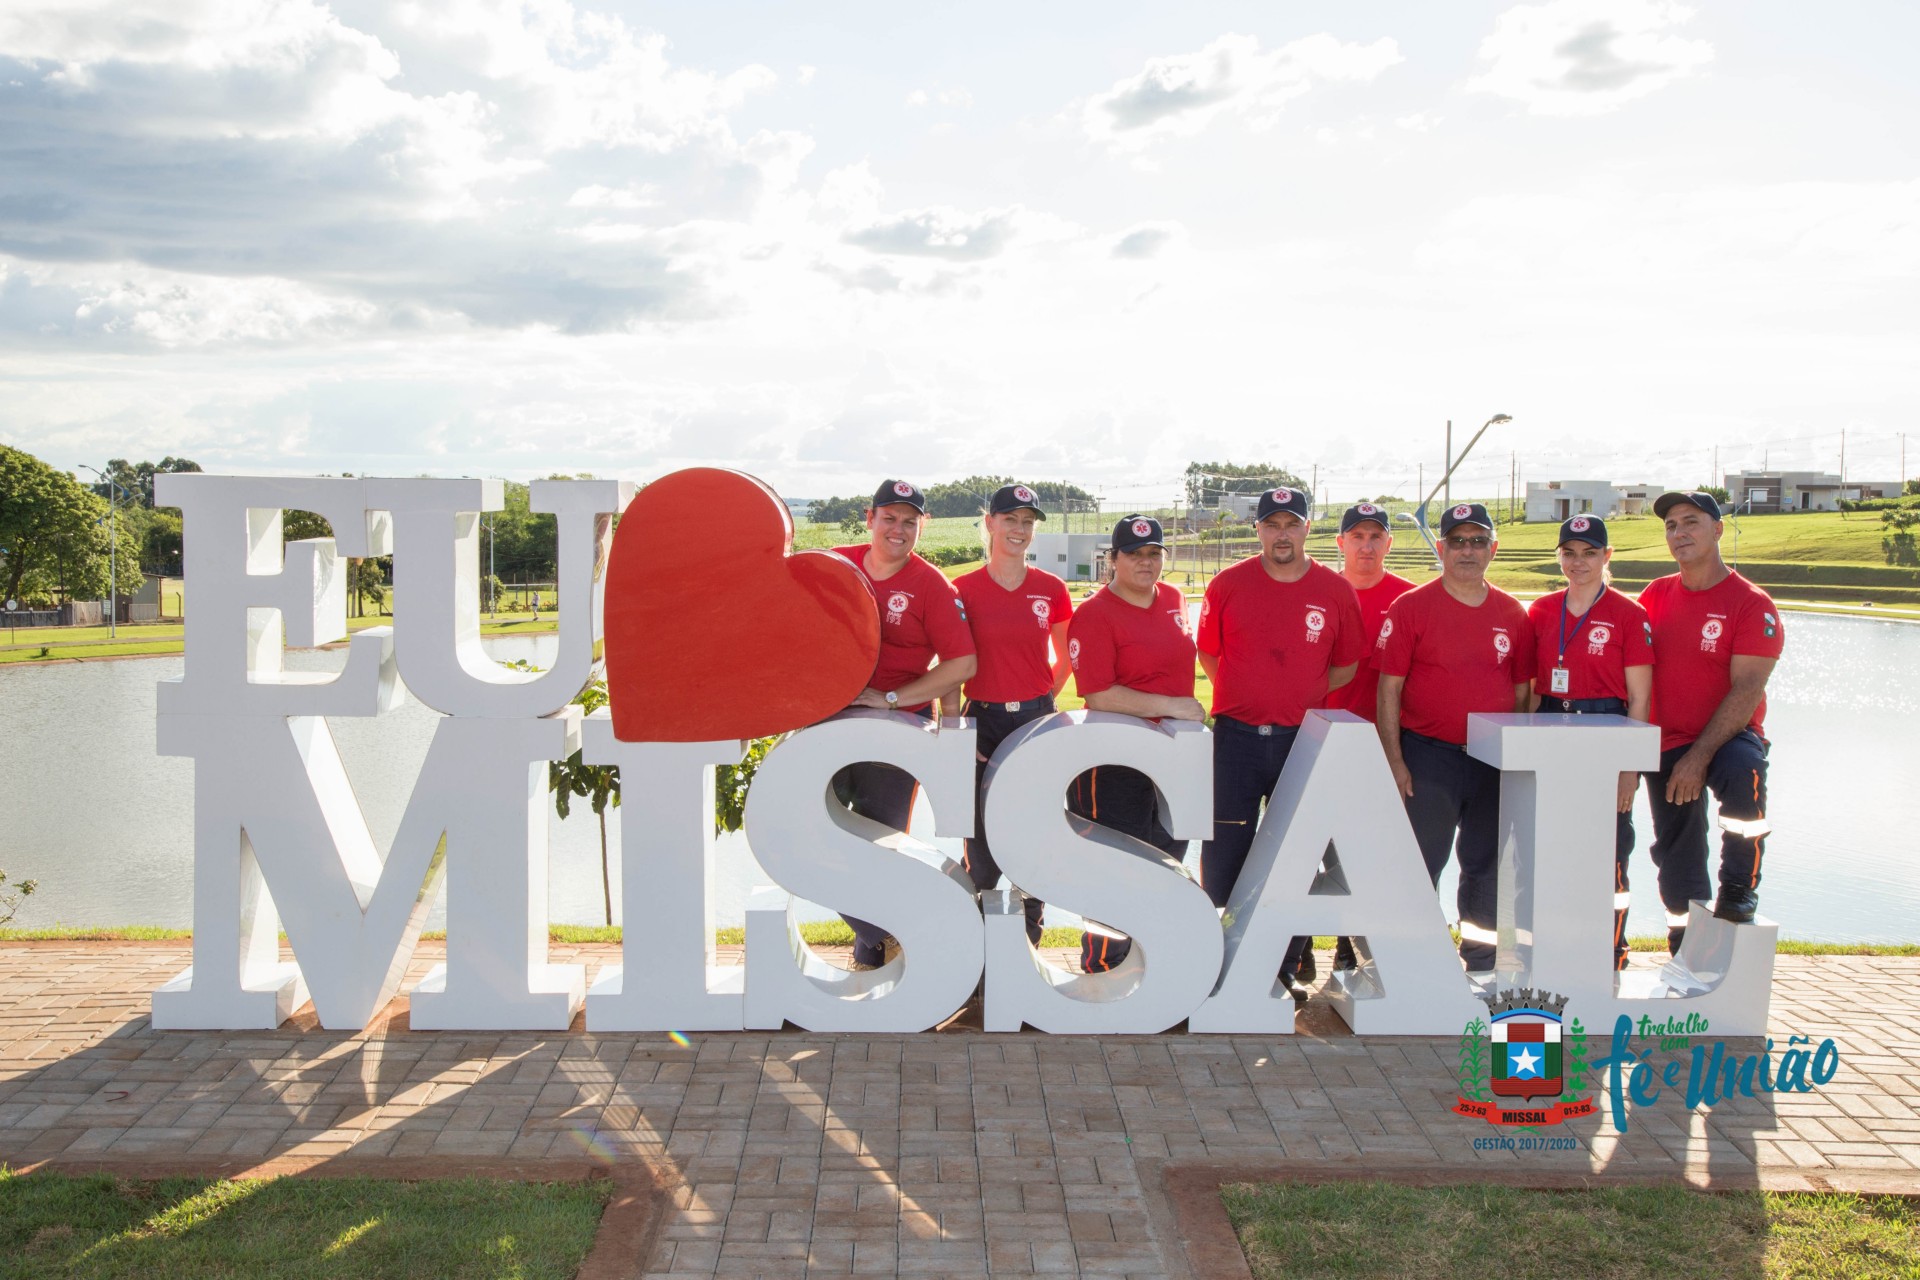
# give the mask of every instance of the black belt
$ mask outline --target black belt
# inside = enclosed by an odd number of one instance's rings
[[[997,711],[1013,714],[1036,710],[1052,710],[1054,706],[1054,695],[1048,694],[1024,701],[995,701],[973,698],[967,700],[966,713],[973,714],[983,711]]]
[[[1278,731],[1297,732],[1299,725],[1255,724],[1239,720],[1233,717],[1222,714],[1215,714],[1214,719],[1216,727],[1223,726],[1255,734],[1262,737],[1271,737]]]
[[[1548,713],[1597,714],[1627,714],[1627,705],[1622,699],[1611,697],[1576,699],[1549,696],[1543,698],[1538,710]]]

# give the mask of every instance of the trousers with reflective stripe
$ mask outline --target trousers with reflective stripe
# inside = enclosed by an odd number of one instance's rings
[[[1706,788],[1718,806],[1722,842],[1717,882],[1722,886],[1740,889],[1758,889],[1766,836],[1770,830],[1766,814],[1768,744],[1751,730],[1745,730],[1720,747],[1707,769]],[[1666,801],[1666,788],[1675,766],[1690,748],[1682,745],[1662,753],[1660,771],[1648,776],[1653,828],[1651,856],[1657,869],[1660,892],[1671,926],[1683,926],[1690,900],[1713,900],[1715,887],[1708,873],[1708,819],[1706,794],[1682,805]]]

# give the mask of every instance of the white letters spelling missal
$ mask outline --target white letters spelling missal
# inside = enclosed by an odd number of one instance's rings
[[[544,673],[511,669],[489,658],[480,636],[480,516],[503,506],[499,481],[159,475],[155,501],[184,511],[185,571],[193,590],[183,675],[158,690],[158,750],[195,761],[193,965],[153,994],[158,1029],[272,1029],[308,1003],[326,1028],[361,1029],[399,994],[428,908],[445,892],[446,959],[409,990],[413,1029],[565,1030],[581,1010],[596,1031],[923,1031],[948,1019],[984,984],[987,1031],[1291,1033],[1295,1003],[1275,976],[1293,935],[1353,936],[1360,967],[1333,976],[1331,1003],[1357,1032],[1455,1036],[1492,984],[1562,992],[1598,1027],[1622,1013],[1739,1036],[1765,1033],[1777,927],[1724,923],[1696,902],[1681,955],[1662,969],[1614,973],[1612,959],[1614,802],[1618,773],[1657,763],[1658,729],[1615,716],[1471,716],[1468,751],[1502,771],[1499,950],[1493,976],[1464,973],[1372,726],[1345,712],[1310,712],[1267,806],[1231,901],[1219,912],[1177,861],[1128,836],[1066,814],[1072,780],[1099,766],[1130,766],[1154,780],[1173,836],[1199,840],[1212,834],[1211,744],[1204,727],[1084,712],[1054,714],[1011,735],[989,763],[981,832],[975,832],[974,726],[848,707],[875,670],[880,612],[865,578],[837,554],[793,551],[789,512],[768,486],[737,472],[696,468],[644,487],[599,480],[534,482],[530,506],[558,523],[558,656]],[[585,966],[548,960],[548,763],[576,752],[622,773],[623,950],[588,986]],[[390,847],[373,839],[327,724],[332,717],[383,717],[410,694],[442,716]],[[757,891],[747,909],[745,966],[715,963],[712,816],[715,767],[739,762],[747,741],[776,736],[746,797],[745,837],[777,889]],[[1134,942],[1126,961],[1106,973],[1070,973],[1027,943],[1022,909],[1029,895],[1122,931]],[[355,632],[338,675],[287,672],[282,654],[347,638],[344,557],[393,556],[394,625]],[[856,815],[833,797],[836,771],[879,761],[909,772],[929,797],[936,831],[906,834]],[[864,918],[895,936],[900,952],[879,969],[853,973],[811,950],[793,920],[795,898]],[[927,840],[986,834],[1013,888],[976,894],[966,873]],[[647,533],[728,512],[708,559],[649,556]],[[585,718],[574,704],[603,648],[611,705]],[[336,536],[282,544],[284,510],[321,514]]]

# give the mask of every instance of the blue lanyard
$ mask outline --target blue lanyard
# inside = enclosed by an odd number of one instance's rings
[[[1567,604],[1567,593],[1563,592],[1560,619],[1559,648],[1559,666],[1565,667],[1566,637],[1568,611]],[[1605,595],[1607,590],[1605,586],[1588,607],[1574,622],[1576,633],[1592,610]]]

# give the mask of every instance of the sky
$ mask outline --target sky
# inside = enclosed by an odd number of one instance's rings
[[[884,476],[928,484],[977,473],[1078,482],[1118,509],[1171,502],[1188,461],[1274,462],[1313,480],[1330,501],[1414,492],[1442,469],[1448,420],[1462,442],[1493,414],[1507,413],[1462,465],[1452,492],[1502,493],[1510,477],[1694,484],[1741,466],[1838,470],[1863,481],[1896,478],[1903,432],[1920,467],[1920,122],[1920,5],[1867,2],[1541,0],[1531,3],[841,4],[127,0],[10,0],[0,8],[0,440],[61,466],[177,455],[226,473],[654,477],[687,465],[737,466],[795,498],[867,492]]]

